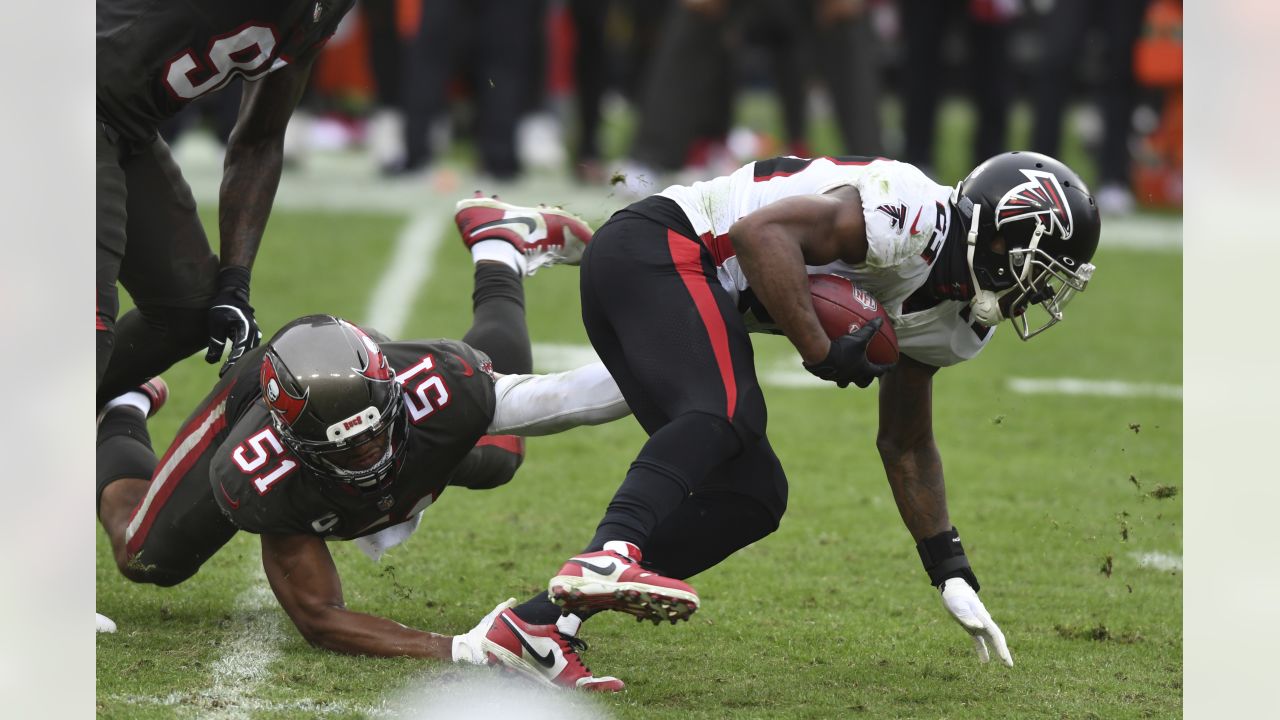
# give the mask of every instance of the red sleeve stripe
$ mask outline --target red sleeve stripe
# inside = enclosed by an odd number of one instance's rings
[[[699,239],[711,254],[717,266],[722,265],[727,259],[736,255],[736,251],[733,246],[727,233],[719,235],[712,235],[710,231],[701,235]]]
[[[134,511],[125,533],[127,553],[132,554],[140,550],[157,514],[185,476],[221,430],[226,426],[226,400],[234,383],[228,383],[227,387],[207,404],[201,413],[192,419],[180,430],[174,442],[159,463],[154,473],[146,496]]]
[[[737,391],[725,324],[702,269],[701,256],[701,246],[697,242],[683,236],[673,230],[668,230],[668,246],[677,271],[690,294],[709,337],[727,398],[726,414],[731,421],[735,412]]]

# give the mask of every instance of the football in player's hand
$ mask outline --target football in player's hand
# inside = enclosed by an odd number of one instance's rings
[[[883,322],[868,346],[867,357],[873,362],[883,364],[897,363],[899,354],[897,338],[889,318],[880,303],[867,292],[847,278],[832,274],[816,274],[809,277],[813,306],[820,323],[831,339],[856,331],[878,316]]]

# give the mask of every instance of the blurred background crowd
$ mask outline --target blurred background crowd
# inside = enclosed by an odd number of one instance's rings
[[[666,185],[727,173],[747,160],[775,155],[882,155],[912,162],[945,184],[957,181],[976,162],[1005,149],[1024,148],[1059,156],[1082,172],[1106,214],[1128,213],[1139,207],[1181,207],[1181,0],[360,0],[323,53],[285,143],[289,163],[305,163],[309,153],[337,150],[364,153],[382,177],[425,181],[448,191],[457,172],[473,172],[496,185],[545,173],[567,173],[583,184],[612,184],[627,195],[642,196]],[[163,131],[170,141],[198,126],[224,141],[234,121],[240,93],[235,88],[191,105]]]

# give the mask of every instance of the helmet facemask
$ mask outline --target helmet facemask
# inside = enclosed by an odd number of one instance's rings
[[[362,492],[374,492],[384,488],[394,478],[406,447],[406,429],[400,384],[393,379],[390,384],[389,400],[385,408],[369,407],[354,416],[330,425],[322,442],[298,437],[284,422],[276,422],[277,431],[303,464],[317,474],[341,484],[349,485]]]
[[[1077,293],[1084,291],[1096,268],[1090,263],[1077,263],[1070,257],[1056,258],[1036,246],[1042,229],[1038,229],[1030,247],[1009,250],[1009,264],[1017,283],[1015,291],[1008,293],[1001,303],[1001,313],[1009,318],[1023,340],[1028,340],[1062,320],[1064,308]],[[1042,319],[1033,319],[1039,312],[1031,309],[1037,305],[1043,312]]]

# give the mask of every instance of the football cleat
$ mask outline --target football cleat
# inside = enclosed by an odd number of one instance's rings
[[[558,264],[577,265],[592,235],[592,229],[582,219],[562,209],[543,206],[536,208],[518,206],[501,201],[496,198],[482,197],[477,191],[477,197],[459,201],[456,205],[455,221],[465,245],[470,248],[479,241],[495,239],[510,243],[527,258],[526,275],[533,275],[539,267]]]
[[[576,637],[560,632],[556,625],[530,625],[518,617],[511,608],[515,600],[508,600],[497,608],[494,618],[481,642],[481,648],[488,664],[506,669],[545,685],[562,688],[599,692],[619,692],[626,685],[615,677],[595,677],[580,659],[579,652],[587,650],[587,643]]]
[[[166,382],[161,377],[157,376],[148,380],[138,387],[138,391],[147,396],[150,401],[151,405],[147,415],[148,418],[154,416],[165,404],[169,395],[169,389]]]
[[[673,623],[688,619],[699,607],[699,599],[695,590],[681,580],[665,577],[640,567],[641,554],[634,544],[611,541],[604,550],[581,554],[569,559],[549,582],[548,593],[551,600],[566,612],[608,610],[614,610],[634,615],[639,622],[647,619],[657,624],[664,620]]]

